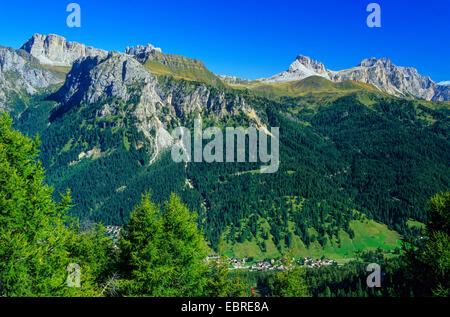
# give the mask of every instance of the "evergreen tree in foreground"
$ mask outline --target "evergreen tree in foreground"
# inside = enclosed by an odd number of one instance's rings
[[[44,183],[44,170],[37,160],[39,141],[28,138],[11,128],[12,121],[6,113],[0,117],[0,296],[98,296],[101,276],[108,272],[106,260],[111,258],[112,246],[109,240],[96,229],[82,234],[75,225],[65,225],[73,222],[66,216],[70,203],[69,193],[62,198],[60,203],[55,202],[52,197],[52,189]],[[67,266],[72,263],[78,264],[81,270],[80,287],[67,287]]]
[[[245,296],[244,284],[230,278],[228,269],[221,263],[209,263],[205,260],[207,255],[206,241],[202,232],[198,230],[196,215],[191,213],[176,194],[172,194],[169,200],[162,207],[155,204],[150,200],[150,194],[143,195],[141,204],[137,206],[132,214],[127,228],[120,241],[120,268],[123,279],[121,283],[122,295],[129,296],[171,297],[220,296]]]
[[[450,191],[433,197],[429,202],[429,212],[422,244],[417,248],[406,246],[406,268],[416,296],[450,296]]]
[[[204,260],[207,254],[205,240],[197,227],[196,216],[190,213],[177,196],[173,194],[165,204],[163,209],[150,201],[150,194],[143,196],[142,202],[131,215],[128,227],[121,239],[120,243],[122,271],[125,278],[123,289],[126,296],[133,296],[175,297],[180,296],[202,296],[208,283],[207,276],[207,266]]]

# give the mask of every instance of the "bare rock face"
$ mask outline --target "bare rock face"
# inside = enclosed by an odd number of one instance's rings
[[[64,104],[75,106],[83,103],[89,105],[110,98],[116,98],[127,102],[133,97],[138,97],[139,103],[136,108],[137,114],[143,116],[163,113],[175,117],[183,117],[192,113],[210,111],[221,117],[245,107],[245,101],[241,98],[230,100],[226,99],[224,91],[212,94],[210,87],[204,84],[196,85],[188,89],[182,85],[174,83],[160,83],[155,75],[131,55],[110,52],[106,57],[97,56],[81,58],[74,62],[72,69],[66,77],[64,85],[56,94],[57,99]]]
[[[291,81],[297,81],[312,76],[318,76],[330,79],[328,72],[323,64],[319,62],[311,60],[310,58],[302,55],[298,55],[295,62],[291,65],[287,71],[283,72],[265,80],[262,81],[265,83],[273,83]]]
[[[350,80],[371,84],[381,90],[393,95],[410,97],[411,96],[422,98],[428,100],[434,100],[439,88],[429,77],[421,76],[416,69],[409,67],[403,67],[394,65],[389,59],[383,58],[378,59],[374,58],[370,58],[362,61],[357,67],[337,72],[330,72],[330,78],[334,81],[341,82],[339,81]]]
[[[25,43],[21,48],[26,51],[39,60],[41,64],[55,66],[61,66],[68,67],[72,66],[73,62],[79,58],[84,57],[103,56],[108,55],[106,51],[87,46],[74,42],[67,42],[66,39],[60,36],[51,34],[49,35],[34,34],[32,38]]]
[[[239,78],[235,76],[220,75],[216,75],[221,81],[227,84],[234,85],[240,85],[244,86],[249,84],[252,82],[250,81],[252,80]]]
[[[55,95],[56,99],[61,102],[62,106],[65,110],[82,105],[88,106],[95,103],[102,104],[103,109],[97,112],[97,116],[107,116],[120,112],[119,103],[129,104],[127,115],[137,119],[135,123],[138,130],[142,132],[152,143],[158,151],[170,145],[171,141],[170,135],[164,132],[170,124],[179,123],[193,113],[204,114],[211,114],[219,118],[240,113],[249,113],[253,110],[247,105],[243,97],[235,96],[231,97],[226,95],[224,91],[218,91],[205,84],[195,84],[172,82],[161,82],[151,71],[130,55],[110,52],[105,58],[99,56],[81,58],[75,61],[63,87]]]
[[[88,104],[92,104],[103,98],[115,97],[127,101],[131,94],[131,87],[151,81],[153,77],[148,70],[143,67],[138,61],[131,57],[123,54],[110,52],[106,57],[98,56],[80,58],[74,62],[72,69],[66,77],[66,81],[64,85],[57,94],[62,97],[63,103],[77,104],[84,102]]]
[[[271,83],[297,81],[312,76],[320,76],[336,82],[341,82],[347,80],[351,80],[370,84],[387,93],[397,96],[422,98],[428,100],[450,100],[449,86],[442,85],[438,85],[428,77],[421,76],[415,68],[396,66],[388,58],[382,58],[378,59],[373,57],[364,60],[357,66],[353,68],[339,71],[335,71],[327,70],[322,63],[316,62],[305,56],[299,55],[296,60],[287,71],[281,73],[261,81],[264,83]]]
[[[438,88],[433,98],[434,101],[449,101],[450,99],[450,87],[448,84],[447,86],[441,85],[442,86],[438,86]]]
[[[55,76],[52,72],[45,69],[40,66],[38,61],[25,51],[17,50],[0,46],[0,109],[4,109],[8,110],[5,104],[8,98],[12,94],[16,94],[20,95],[23,92],[30,94],[34,94],[39,90],[37,89],[45,88],[51,85],[60,83],[62,80]]]
[[[162,53],[162,52],[161,48],[155,48],[153,45],[149,44],[146,46],[137,45],[136,49],[133,47],[127,47],[125,53],[125,54],[130,55],[134,55],[134,56],[142,54],[151,53],[155,52]]]
[[[450,100],[450,81],[445,81],[438,83],[438,87],[437,92],[434,97],[433,100],[440,101],[446,101]]]

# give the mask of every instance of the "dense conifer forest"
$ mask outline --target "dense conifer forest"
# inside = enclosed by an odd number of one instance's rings
[[[172,294],[169,286],[179,276],[175,274],[157,285],[168,285],[160,289],[151,287],[138,272],[146,269],[140,261],[131,264],[142,250],[172,248],[158,244],[137,246],[135,250],[124,239],[142,239],[130,232],[133,223],[151,220],[135,219],[136,212],[163,222],[166,208],[174,203],[192,230],[194,225],[199,231],[198,257],[183,264],[195,267],[192,272],[205,288],[212,279],[221,278],[217,283],[229,283],[224,294],[245,295],[251,287],[257,288],[261,296],[290,296],[284,288],[302,296],[399,296],[444,294],[447,287],[434,283],[421,293],[420,287],[406,292],[405,267],[420,246],[420,238],[429,233],[422,228],[428,220],[427,203],[435,194],[449,190],[449,110],[445,103],[428,103],[418,100],[402,99],[366,90],[326,99],[313,97],[261,96],[249,90],[237,90],[226,86],[214,87],[169,76],[158,76],[159,83],[189,92],[203,85],[210,89],[212,98],[219,95],[229,99],[242,98],[256,111],[265,125],[280,128],[280,167],[276,174],[260,174],[260,163],[174,163],[170,151],[161,152],[153,162],[155,147],[137,128],[136,118],[127,114],[134,111],[140,97],[132,97],[126,102],[116,98],[101,99],[95,104],[79,104],[69,107],[58,104],[52,90],[28,98],[12,101],[14,124],[4,117],[2,129],[33,149],[25,153],[30,157],[18,165],[32,164],[39,184],[50,184],[54,189],[44,187],[46,201],[57,201],[70,190],[70,196],[64,196],[61,207],[55,202],[54,220],[49,220],[44,232],[56,225],[71,238],[87,245],[82,251],[71,248],[68,257],[83,258],[93,276],[86,277],[91,293],[106,288],[98,294],[122,295],[201,296],[207,293],[192,293],[193,284]],[[295,273],[228,273],[228,268],[200,265],[200,258],[213,252],[220,256],[259,260],[286,257],[287,253],[298,259],[308,256],[331,257],[348,264]],[[385,266],[385,282],[392,285],[382,290],[367,290],[362,278],[365,273],[363,265],[373,255]],[[204,126],[246,126],[251,124],[247,116],[236,114],[219,118],[212,113],[203,113]],[[118,253],[104,236],[104,225],[124,227]],[[161,265],[161,273],[168,267],[182,265],[165,254],[158,265],[149,257],[147,266]],[[169,131],[181,123],[192,130],[195,115],[168,122]],[[106,105],[113,105],[118,110],[107,116],[98,115]],[[33,294],[34,290],[5,290],[4,294]],[[39,143],[17,134],[10,126],[31,137],[39,134]],[[164,232],[145,233],[165,241]],[[58,286],[52,291],[64,293],[61,274]],[[293,287],[288,280],[297,280],[299,288]],[[94,252],[88,245],[95,245],[102,249]],[[4,284],[11,277],[4,275]]]
[[[154,203],[150,193],[143,195],[140,202],[131,213],[128,224],[117,245],[106,234],[105,227],[98,225],[82,231],[77,221],[67,214],[72,205],[69,191],[56,202],[52,196],[53,189],[44,183],[45,171],[37,160],[39,140],[27,138],[11,127],[12,121],[6,113],[1,117],[0,142],[0,206],[2,211],[0,239],[0,291],[3,296],[233,296],[250,296],[250,289],[257,289],[256,296],[302,297],[307,296],[449,296],[448,264],[450,245],[449,231],[450,193],[433,196],[427,205],[428,216],[423,239],[404,242],[402,254],[394,259],[387,259],[382,251],[359,253],[357,260],[343,266],[332,266],[306,270],[295,262],[286,263],[286,269],[278,272],[262,273],[240,272],[231,273],[222,261],[205,262],[207,251],[207,242],[197,223],[197,214],[191,212],[175,193],[162,205]],[[383,289],[368,289],[364,284],[365,264],[376,262],[383,267]],[[74,278],[79,287],[67,287],[66,265],[74,262],[83,269],[79,279]]]

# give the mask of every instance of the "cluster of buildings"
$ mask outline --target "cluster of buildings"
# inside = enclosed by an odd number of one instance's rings
[[[228,257],[227,262],[232,268],[233,269],[249,269],[247,268],[250,266],[246,265],[246,261],[245,259],[239,260],[235,258],[229,258]]]
[[[225,259],[225,262],[231,270],[244,269],[249,270],[250,272],[273,271],[284,271],[289,268],[288,262],[284,257],[279,260],[273,259],[263,261],[259,261],[247,263],[245,258],[241,260],[234,257]],[[295,262],[307,268],[319,268],[323,266],[336,265],[337,262],[328,258],[318,258],[314,259],[311,257],[306,257],[298,260],[294,258],[291,259],[291,263]],[[115,247],[117,248],[122,228],[118,226],[109,225],[105,227],[107,236],[112,239]],[[207,262],[213,261],[216,262],[220,261],[220,256],[216,254],[210,254],[206,259]]]
[[[337,262],[328,258],[326,258],[314,259],[310,257],[307,257],[303,259],[303,266],[309,268],[319,268],[323,266],[334,265],[332,264],[337,264]]]
[[[287,269],[287,267],[282,264],[277,264],[275,260],[271,258],[270,262],[266,261],[258,261],[253,264],[250,268],[249,271],[271,271],[275,270],[279,271],[283,271]]]
[[[284,258],[277,260],[273,259],[264,261],[259,261],[248,263],[247,264],[245,259],[240,260],[234,257],[232,258],[227,258],[225,261],[231,270],[242,269],[248,270],[252,272],[271,271],[284,271],[289,268],[288,261]],[[298,260],[294,258],[291,259],[291,263],[295,262],[307,268],[318,268],[330,265],[337,264],[337,262],[328,258],[320,258],[314,259],[310,257],[306,257]],[[217,254],[212,254],[207,257],[207,261],[213,261],[217,262],[221,259]]]

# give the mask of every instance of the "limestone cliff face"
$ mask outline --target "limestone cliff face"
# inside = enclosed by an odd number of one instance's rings
[[[394,65],[389,59],[383,58],[378,59],[374,58],[370,58],[362,61],[357,67],[337,72],[330,72],[330,78],[335,81],[353,80],[370,84],[385,92],[398,96],[417,97],[429,100],[436,100],[439,90],[439,86],[428,77],[421,76],[416,69],[409,67],[403,67]]]
[[[51,34],[49,35],[34,34],[32,38],[25,43],[21,48],[26,51],[39,60],[40,63],[46,65],[70,67],[76,59],[83,57],[104,56],[108,53],[104,50],[98,49],[74,42],[67,42],[65,38],[60,36]]]
[[[447,86],[442,85],[437,88],[435,95],[434,95],[432,100],[437,101],[449,101],[450,99],[450,86],[446,85]]]
[[[180,126],[191,114],[210,115],[220,119],[228,115],[243,113],[253,117],[250,121],[261,122],[257,117],[254,110],[248,106],[243,98],[236,95],[227,95],[225,91],[212,88],[206,84],[164,80],[159,78],[132,56],[127,54],[111,53],[105,57],[87,57],[78,59],[67,76],[65,84],[54,96],[67,108],[83,105],[88,106],[95,103],[103,104],[102,109],[96,115],[101,116],[106,116],[117,113],[119,109],[118,103],[107,101],[118,99],[129,104],[127,116],[136,118],[136,128],[144,134],[159,150],[172,144],[170,136],[166,131],[170,125]]]
[[[162,53],[160,49],[150,44],[146,46],[128,47],[124,54],[114,53],[115,60],[110,60],[111,54],[105,51],[73,42],[67,42],[65,38],[57,35],[42,35],[36,34],[22,46],[21,50],[15,51],[11,49],[1,48],[0,63],[1,68],[0,81],[0,104],[4,104],[8,93],[22,91],[32,94],[38,89],[60,82],[65,74],[59,76],[47,66],[74,67],[78,68],[96,65],[95,73],[76,83],[69,78],[65,90],[65,98],[73,102],[79,102],[83,86],[90,87],[90,80],[101,84],[87,95],[83,95],[87,102],[94,102],[104,93],[111,93],[126,99],[127,91],[126,86],[137,78],[149,81],[147,73],[142,65],[159,75],[170,75],[190,80],[204,82],[217,87],[223,87],[223,82],[234,85],[250,85],[254,83],[274,83],[296,81],[312,76],[319,76],[337,82],[352,80],[370,84],[387,93],[402,97],[414,97],[429,100],[450,101],[450,86],[445,84],[437,84],[428,77],[421,76],[415,68],[396,66],[389,59],[383,58],[378,59],[374,58],[365,59],[356,67],[339,71],[328,70],[323,64],[300,54],[289,69],[272,77],[253,82],[233,77],[222,76],[218,77],[209,71],[201,61],[180,56]],[[100,69],[98,62],[109,60],[104,66],[114,72],[124,66],[125,78],[117,77]]]
[[[60,83],[63,79],[60,79],[51,72],[41,67],[36,59],[26,52],[19,50],[17,51],[11,48],[1,47],[0,45],[0,109],[8,109],[7,102],[8,97],[12,94],[20,94],[23,92],[33,95],[41,88],[45,88],[51,85]]]
[[[370,84],[387,93],[397,96],[422,98],[428,100],[450,100],[450,86],[438,85],[428,77],[421,76],[416,69],[409,67],[403,67],[394,65],[389,59],[385,58],[377,59],[373,57],[362,61],[358,66],[349,69],[338,71],[327,70],[323,64],[312,60],[306,56],[299,55],[296,60],[287,71],[281,73],[267,79],[262,80],[263,83],[271,83],[297,81],[312,76],[320,76],[336,82],[341,82],[347,80],[352,80]]]
[[[132,93],[128,90],[134,85],[143,84],[152,80],[153,78],[149,71],[144,68],[140,63],[133,58],[119,53],[109,53],[106,57],[98,56],[81,58],[74,62],[72,69],[67,75],[65,84],[57,93],[63,103],[73,105],[82,103],[91,104],[96,102],[103,98],[115,97],[127,101]]]
[[[105,57],[87,57],[77,60],[73,65],[72,69],[67,76],[65,84],[57,93],[58,98],[65,104],[77,105],[82,103],[91,104],[107,98],[118,98],[126,102],[137,95],[141,105],[151,112],[157,111],[164,107],[169,108],[164,111],[172,111],[175,116],[185,116],[195,112],[213,111],[217,116],[222,117],[244,107],[246,102],[240,97],[227,98],[225,92],[217,89],[213,91],[207,84],[172,81],[162,82],[151,71],[132,56],[118,53],[110,53]]]
[[[264,80],[261,82],[268,83],[272,83],[301,80],[308,77],[313,76],[318,76],[330,79],[328,72],[323,64],[319,62],[313,60],[308,57],[302,55],[298,55],[294,63],[290,66],[288,70],[272,77]]]
[[[150,44],[145,45],[147,46],[138,45],[136,48],[136,49],[133,47],[127,47],[124,54],[136,56],[142,54],[157,52],[158,53],[162,53],[162,52],[161,48],[157,48]]]

